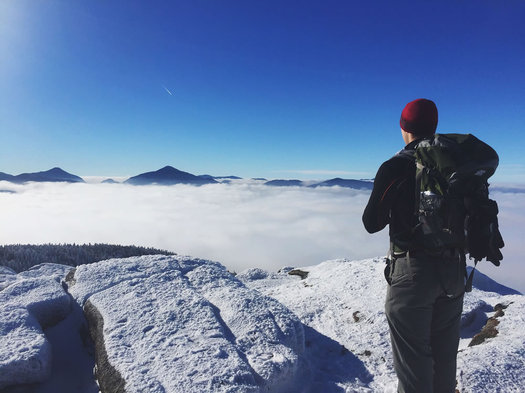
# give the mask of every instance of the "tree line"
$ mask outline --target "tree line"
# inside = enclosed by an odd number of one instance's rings
[[[46,263],[53,263],[74,266],[91,263],[112,258],[124,258],[136,256],[160,254],[165,255],[174,255],[174,253],[167,251],[148,247],[115,245],[111,244],[97,244],[54,244],[32,245],[17,244],[0,246],[0,265],[8,267],[18,273],[39,264]]]

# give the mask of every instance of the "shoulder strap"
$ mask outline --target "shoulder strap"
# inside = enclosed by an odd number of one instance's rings
[[[421,178],[421,171],[418,171],[416,167],[415,190],[415,195],[414,214],[417,215],[419,211],[420,198]],[[411,161],[418,165],[416,161],[415,154],[415,149],[406,149],[404,148],[398,152],[395,156]],[[417,148],[417,144],[416,146],[415,148]]]
[[[471,271],[469,275],[465,272],[466,280],[465,288],[465,292],[471,292],[472,290],[473,282],[473,278],[474,274],[478,261],[479,260],[475,260],[474,262],[474,266]]]

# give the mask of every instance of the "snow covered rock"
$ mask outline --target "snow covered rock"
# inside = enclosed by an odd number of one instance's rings
[[[13,384],[37,382],[49,377],[53,352],[52,377],[30,389],[36,393],[99,392],[90,374],[93,367],[92,349],[81,340],[88,335],[80,304],[89,321],[92,334],[96,341],[97,373],[102,392],[229,392],[373,393],[378,392],[393,393],[397,390],[384,307],[386,284],[383,275],[384,262],[381,258],[360,261],[334,260],[299,269],[309,274],[304,277],[289,275],[290,267],[277,272],[251,269],[233,276],[218,263],[182,257],[150,256],[106,261],[80,267],[66,275],[69,294],[62,289],[60,281],[71,268],[59,265],[42,265],[19,274],[0,268],[0,320],[0,391],[10,392]],[[525,385],[525,297],[476,271],[473,292],[465,296],[458,364],[458,390],[462,393],[522,392]],[[468,346],[488,323],[494,329],[474,346]],[[53,323],[67,314],[63,321],[43,331],[42,327]],[[77,301],[70,305],[70,294]]]
[[[42,277],[38,278],[20,279],[0,292],[0,304],[15,304],[26,309],[29,313],[33,315],[43,328],[54,325],[66,317],[70,310],[70,298],[64,290],[59,282],[52,278],[48,277]]]
[[[384,263],[382,258],[361,261],[335,260],[300,269],[308,272],[308,277],[303,280],[284,273],[265,273],[254,269],[239,273],[237,277],[249,287],[274,298],[282,303],[295,313],[305,325],[307,347],[304,356],[312,365],[310,389],[300,392],[378,392],[393,393],[397,391],[396,377],[393,368],[388,327],[384,312],[384,302],[387,285],[383,276]],[[525,385],[525,329],[525,297],[518,292],[495,282],[477,271],[474,277],[474,291],[465,295],[460,346],[458,356],[458,390],[462,393],[491,393],[496,392],[515,393],[522,392]],[[474,337],[481,331],[488,321],[496,319],[498,323],[494,325],[498,332],[495,337],[488,337],[480,345],[468,346]],[[355,356],[351,361],[342,356],[337,356],[335,342]],[[342,367],[345,361],[351,367]]]
[[[525,384],[525,332],[523,328],[525,321],[525,297],[514,290],[509,291],[514,294],[508,294],[509,288],[500,285],[480,274],[484,289],[486,284],[490,283],[490,288],[499,288],[504,294],[474,288],[471,294],[466,294],[464,306],[464,315],[470,316],[462,325],[462,332],[458,357],[458,387],[462,393],[487,393],[492,392],[521,393]]]
[[[252,269],[239,273],[237,277],[249,287],[274,298],[292,310],[306,326],[305,331],[307,346],[305,355],[311,371],[308,380],[303,383],[304,388],[299,391],[307,393],[328,392],[387,392],[389,387],[394,386],[395,375],[392,369],[392,360],[389,354],[389,339],[388,326],[383,311],[385,287],[382,269],[385,267],[381,259],[362,261],[335,260],[308,267],[300,267],[300,271],[309,272],[305,279],[288,273],[294,269],[269,274],[265,279],[262,273],[254,275]],[[359,317],[357,323],[354,315]]]
[[[6,266],[0,265],[0,275],[4,274],[13,275],[15,274],[16,276],[16,272],[10,268]]]
[[[40,325],[34,316],[28,313],[27,309],[9,304],[3,306],[0,312],[0,334],[2,341],[0,348],[0,389],[10,385],[33,383],[42,381],[49,377],[51,370],[51,348],[43,333]]]
[[[45,277],[53,279],[57,282],[60,283],[67,273],[72,270],[72,267],[68,265],[49,263],[42,264],[36,265],[18,274],[18,278],[36,278]]]
[[[71,302],[70,297],[63,289],[59,281],[59,276],[65,271],[52,266],[41,265],[29,272],[18,274],[0,291],[0,334],[2,341],[0,348],[0,388],[11,385],[40,382],[49,377],[51,370],[51,347],[43,332],[44,328],[55,324],[66,317],[70,311]]]
[[[17,280],[17,276],[16,272],[9,268],[2,265],[0,265],[0,291],[2,290]]]
[[[78,267],[68,278],[69,291],[83,307],[96,343],[98,379],[103,392],[185,392],[239,392],[288,391],[299,376],[304,345],[303,326],[289,310],[276,301],[248,288],[218,263],[178,256],[148,256],[123,259],[115,259]]]

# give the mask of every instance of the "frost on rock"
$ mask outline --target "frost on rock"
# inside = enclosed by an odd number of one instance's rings
[[[3,274],[12,275],[16,275],[16,272],[10,268],[2,265],[0,265],[0,275],[5,275]]]
[[[17,280],[17,277],[16,272],[9,268],[4,266],[0,265],[0,291],[2,290]]]
[[[37,319],[43,328],[54,325],[66,317],[70,310],[70,298],[64,290],[59,282],[52,278],[45,277],[40,278],[20,279],[0,292],[0,303],[5,304],[9,303],[16,304],[24,308]]]
[[[238,278],[243,281],[249,281],[260,280],[269,278],[272,274],[273,273],[271,273],[259,268],[252,268],[244,271],[238,274]]]
[[[43,381],[49,377],[51,370],[51,349],[36,318],[29,314],[26,309],[12,305],[5,305],[0,312],[0,335],[2,338],[2,344],[0,347],[0,389],[10,385],[31,383]]]
[[[51,278],[58,282],[60,282],[73,267],[67,265],[48,263],[44,264],[36,265],[18,274],[19,278],[35,278],[46,277]]]
[[[220,318],[233,335],[238,349],[245,354],[250,365],[263,380],[266,389],[273,392],[284,388],[287,383],[293,381],[298,372],[298,355],[304,352],[304,334],[302,325],[297,318],[291,316],[290,311],[274,299],[260,295],[260,293],[249,289],[237,279],[233,279],[229,273],[211,264],[204,264],[197,267],[186,275],[193,286],[199,288],[202,294],[220,310]]]
[[[68,280],[70,292],[84,308],[96,346],[97,358],[97,375],[102,391],[151,392],[240,392],[285,391],[297,376],[304,347],[303,327],[294,315],[278,302],[247,288],[221,265],[213,262],[176,256],[148,256],[123,259],[115,259],[78,267],[73,277]]]
[[[42,265],[38,273],[32,274],[18,274],[0,293],[0,334],[2,341],[0,348],[0,388],[11,385],[45,381],[49,377],[51,370],[51,348],[43,332],[44,328],[54,325],[67,316],[70,311],[70,297],[63,289],[57,278],[59,274],[55,268]],[[51,270],[53,270],[53,274],[46,276]]]

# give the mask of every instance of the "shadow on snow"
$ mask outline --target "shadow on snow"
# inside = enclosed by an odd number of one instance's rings
[[[308,363],[310,375],[306,380],[305,388],[301,393],[342,393],[346,390],[339,384],[354,384],[361,387],[369,384],[373,378],[366,368],[363,362],[341,344],[310,327],[303,325],[305,333],[305,353]]]

